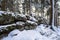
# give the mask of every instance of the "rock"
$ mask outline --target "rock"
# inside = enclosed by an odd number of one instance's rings
[[[8,24],[14,22],[14,17],[10,14],[2,14],[2,16],[0,16],[0,24]]]
[[[24,29],[24,25],[16,25],[16,28],[20,30],[21,31],[25,30]]]
[[[0,31],[0,36],[3,32],[3,35],[6,31],[8,33],[15,29],[19,29],[20,31],[24,30],[24,26],[22,25],[12,25],[10,26],[1,28]]]
[[[37,22],[37,19],[31,16],[30,17],[30,21]]]
[[[17,26],[13,25],[6,28],[11,31],[12,30],[16,29],[16,27]]]
[[[37,27],[35,26],[30,26],[30,30],[35,29]]]
[[[25,26],[24,29],[26,30],[30,30],[30,26]]]
[[[26,17],[22,17],[19,15],[17,15],[16,20],[22,21],[26,22],[27,18]]]
[[[48,24],[48,22],[45,18],[41,17],[38,17],[38,23],[37,21],[38,25],[41,24]]]
[[[9,33],[11,31],[7,30],[5,30],[7,29],[3,27],[2,29],[1,27],[0,34],[0,35]]]
[[[37,23],[31,21],[27,21],[25,24],[25,29],[28,30],[36,28],[37,24]]]
[[[30,20],[30,16],[26,15],[27,20]]]

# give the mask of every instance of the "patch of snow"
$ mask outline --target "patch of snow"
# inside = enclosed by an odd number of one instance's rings
[[[60,28],[58,26],[58,28],[57,31],[58,29],[57,34],[60,35]]]
[[[12,16],[15,16],[15,13],[12,12],[12,14],[11,12]]]
[[[6,12],[3,14],[12,14],[10,15],[15,16],[15,13],[11,12]]]
[[[0,15],[5,14],[12,14],[10,15],[15,16],[15,13],[12,12],[0,11]]]
[[[47,37],[52,38],[57,36],[57,33],[51,30],[50,27],[47,27],[46,29],[46,25],[43,24],[39,25],[36,29],[36,31],[38,31],[43,35]]]
[[[0,15],[3,15],[1,14],[5,12],[4,11],[0,11]]]
[[[22,17],[27,17],[23,14],[16,14]]]
[[[16,22],[17,25],[22,25],[26,23],[19,21],[21,22]]]
[[[37,21],[35,18],[30,16],[30,20],[35,21]]]
[[[19,33],[17,33],[18,35],[12,37],[10,36],[7,37],[2,39],[3,40],[53,40],[51,39],[41,35],[38,31],[32,30],[25,30]],[[11,33],[13,33],[12,31]],[[15,33],[15,32],[14,31],[14,33]]]
[[[60,16],[57,17],[60,18]]]
[[[28,23],[32,24],[36,24],[37,26],[37,23],[32,21],[27,20]]]
[[[7,37],[0,40],[11,40],[12,37],[10,36]]]
[[[59,1],[55,4],[58,4],[60,8],[60,1]]]
[[[43,24],[39,24],[41,25],[37,26],[36,30],[43,33],[43,31],[45,27],[45,25]]]
[[[15,22],[14,24],[4,25],[0,26],[0,29],[4,27],[4,28],[12,25],[16,25]]]

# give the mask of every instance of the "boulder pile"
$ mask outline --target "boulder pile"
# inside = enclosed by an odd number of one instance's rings
[[[13,24],[14,23],[16,25],[12,25],[5,27],[0,27],[0,34],[2,34],[2,33],[11,31],[15,29],[18,29],[22,31],[22,30],[26,30],[35,29],[38,25],[42,23],[43,18],[39,17],[35,18],[37,17],[34,17],[27,15],[16,13],[12,13],[6,12],[8,13],[2,13],[2,15],[0,15],[0,25],[3,25],[1,26],[6,25]]]

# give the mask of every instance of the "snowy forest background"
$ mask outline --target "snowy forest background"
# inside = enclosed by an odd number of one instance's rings
[[[0,0],[0,40],[49,40],[47,39],[52,40],[60,40],[60,0]],[[28,35],[30,36],[25,36]],[[37,34],[37,38],[36,36]]]

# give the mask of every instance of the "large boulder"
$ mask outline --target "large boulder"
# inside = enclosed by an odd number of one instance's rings
[[[15,18],[10,14],[3,14],[1,15],[0,16],[0,24],[8,24],[14,22]]]
[[[25,30],[24,29],[24,25],[16,25],[16,28],[20,30],[21,31]]]
[[[25,28],[26,30],[35,29],[37,25],[37,23],[32,21],[27,20],[25,24]]]

